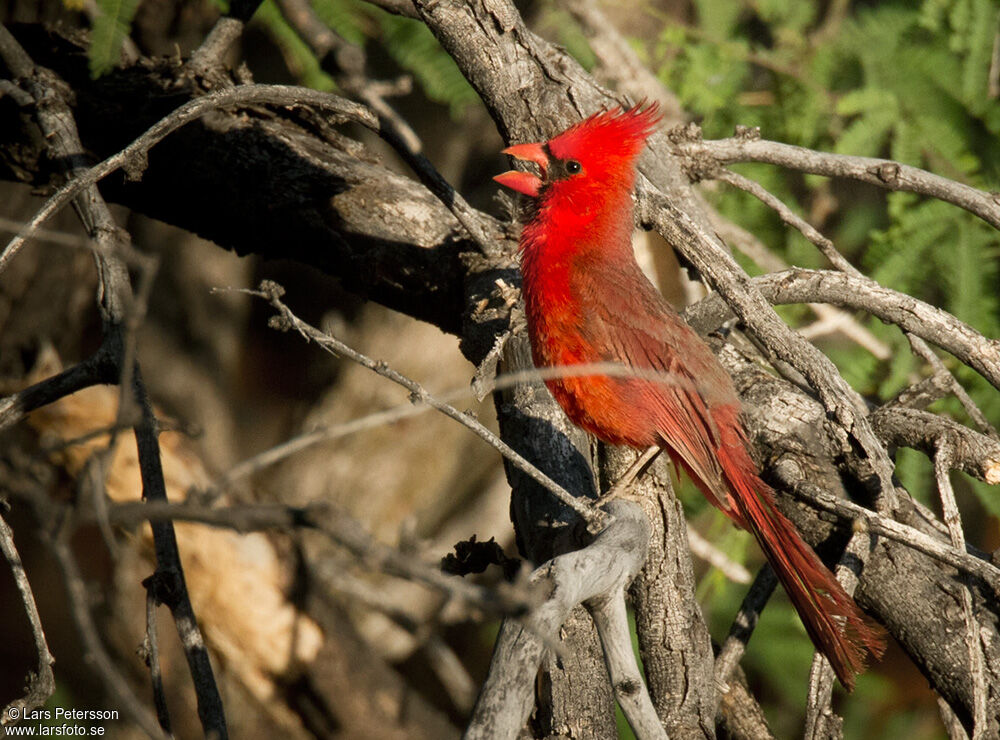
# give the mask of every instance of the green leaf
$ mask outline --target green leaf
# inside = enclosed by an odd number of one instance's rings
[[[895,95],[890,91],[872,87],[864,87],[847,93],[838,100],[836,106],[836,112],[841,115],[848,116],[873,111],[888,109],[894,112],[898,111],[898,105]]]
[[[696,5],[700,27],[712,38],[719,40],[729,38],[735,29],[742,11],[741,4],[730,0],[696,0]]]
[[[880,156],[883,152],[890,133],[897,119],[890,110],[883,109],[871,112],[854,120],[845,130],[835,145],[834,149],[836,153],[875,157]]]
[[[95,79],[115,68],[121,61],[122,45],[128,34],[140,0],[97,0],[98,13],[94,19],[88,56],[88,64],[91,76]]]
[[[367,8],[356,0],[311,0],[311,4],[318,17],[328,26],[347,41],[359,46],[363,46],[366,40],[365,25],[368,18],[366,14]]]
[[[305,86],[320,90],[328,91],[334,89],[335,85],[332,79],[321,67],[317,58],[309,46],[304,42],[299,34],[290,26],[273,0],[265,0],[255,14],[254,20],[262,24],[267,28],[275,42],[281,50],[287,65],[294,76]]]
[[[932,253],[945,282],[948,298],[948,310],[958,318],[974,326],[989,335],[996,326],[1000,315],[1000,298],[996,287],[1000,284],[1000,266],[997,259],[998,251],[998,237],[995,231],[972,223],[964,218],[951,233],[951,238]]]
[[[385,14],[380,19],[382,34],[381,41],[386,50],[400,66],[412,73],[429,99],[450,105],[453,114],[458,114],[463,109],[479,100],[478,96],[462,74],[452,58],[442,49],[434,36],[424,24],[416,20]]]
[[[997,7],[989,0],[977,0],[971,4],[965,58],[963,63],[962,86],[962,99],[978,110],[982,101],[987,101],[988,76],[991,63],[994,36],[997,31]]]

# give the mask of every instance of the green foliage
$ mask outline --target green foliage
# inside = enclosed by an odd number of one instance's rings
[[[665,17],[662,31],[645,47],[659,76],[699,120],[707,139],[731,135],[734,125],[760,126],[765,138],[838,153],[892,158],[985,190],[1000,190],[1000,103],[989,96],[989,73],[1000,8],[999,0],[900,0],[876,3],[851,3],[843,17],[822,17],[839,4],[800,3],[789,0],[694,0],[697,20],[686,26]],[[1000,336],[1000,233],[959,208],[937,200],[755,165],[739,168],[820,228],[854,264],[880,283],[946,309],[990,338]],[[892,351],[883,361],[841,338],[823,340],[823,348],[852,386],[877,402],[888,400],[920,376],[925,363],[915,359],[902,332],[863,315],[858,319]],[[710,190],[718,210],[753,233],[792,264],[826,267],[818,251],[751,196],[721,185]],[[773,627],[783,619],[780,613],[771,618],[776,644],[767,643],[767,613],[747,655],[774,686],[786,707],[801,706],[802,664],[780,636],[797,632],[792,622]],[[876,723],[869,703],[891,699],[887,683],[866,675],[845,710],[845,736],[936,736],[905,719]],[[903,449],[896,454],[896,474],[914,496],[934,507],[936,494],[932,467],[924,453]],[[943,358],[993,424],[1000,424],[1000,393],[976,373],[948,356]],[[994,489],[957,473],[952,478],[960,500],[1000,517],[1000,497]],[[727,602],[728,585],[713,580],[711,610],[719,617],[713,634],[720,639],[739,601]],[[930,408],[970,425],[967,414],[956,399],[947,397]],[[781,310],[786,321],[813,322],[808,311]],[[814,218],[816,204],[836,199],[835,213]],[[983,524],[969,518],[970,531]]]
[[[363,45],[368,37],[366,30],[368,23],[368,17],[365,13],[366,5],[358,0],[315,0],[311,4],[318,17],[334,31],[351,43],[357,45]]]
[[[371,54],[377,50],[397,64],[401,71],[411,74],[428,99],[447,105],[456,116],[467,106],[476,102],[478,98],[451,58],[440,46],[429,30],[419,21],[390,14],[358,0],[313,0],[312,5],[319,18],[348,42],[364,47]],[[271,0],[267,0],[255,18],[265,26],[282,48],[293,72],[304,85],[330,90],[335,83],[320,69],[315,56],[283,19]]]
[[[829,19],[815,16],[817,5],[771,0],[746,4],[707,0],[695,0],[699,21],[690,27],[667,22],[650,52],[661,77],[700,118],[707,138],[727,136],[736,124],[760,126],[766,138],[847,154],[893,158],[991,191],[1000,185],[1000,105],[986,93],[999,5],[995,0],[936,0],[887,2],[857,9],[846,17]],[[767,167],[746,167],[745,172],[806,216],[815,198],[833,193],[842,206],[825,228],[845,254],[880,283],[942,306],[990,337],[1000,333],[1000,237],[993,228],[949,204],[904,193],[885,194],[865,188],[844,186]],[[837,345],[827,348],[855,388],[884,400],[900,390],[917,368],[899,331],[870,320],[869,329],[895,349],[893,358],[881,363],[855,347]],[[753,232],[792,263],[823,266],[816,252],[800,236],[792,235],[769,210],[744,193],[722,188],[715,199],[720,210]],[[975,397],[982,406],[994,407],[996,391],[987,387]]]
[[[120,62],[123,42],[128,35],[132,21],[138,8],[140,0],[97,0],[98,13],[94,19],[88,57],[89,67],[92,77],[96,78],[110,71]]]
[[[271,0],[265,0],[254,15],[254,20],[265,25],[268,29],[274,42],[278,45],[289,68],[302,85],[326,91],[334,89],[335,85],[330,77],[320,66],[319,60],[310,48],[284,18],[278,6]]]
[[[429,99],[450,105],[453,113],[457,114],[468,105],[478,101],[478,96],[461,73],[454,61],[440,46],[428,28],[418,21],[384,13],[379,13],[379,25],[382,31],[381,42],[389,55],[404,69],[411,72]]]

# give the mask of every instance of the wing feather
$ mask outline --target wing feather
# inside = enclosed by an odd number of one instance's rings
[[[643,288],[628,295],[628,310],[617,310],[612,301],[594,301],[580,328],[582,336],[590,346],[602,348],[601,362],[618,362],[637,371],[637,377],[610,378],[616,387],[620,412],[645,423],[644,435],[662,443],[693,478],[705,495],[717,506],[728,513],[734,513],[721,467],[718,462],[718,450],[724,444],[713,415],[725,407],[725,414],[738,413],[739,404],[730,378],[718,364],[708,347],[643,277]],[[682,362],[675,349],[684,346],[686,354]],[[599,291],[599,295],[609,295],[608,291]]]

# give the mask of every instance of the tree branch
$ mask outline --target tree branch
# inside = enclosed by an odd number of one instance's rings
[[[69,183],[62,190],[72,193],[78,215],[94,242],[99,281],[98,304],[103,321],[104,334],[116,369],[115,379],[122,387],[122,410],[134,401],[140,408],[140,421],[134,425],[144,499],[166,501],[166,491],[160,459],[156,423],[140,372],[132,353],[131,323],[138,317],[127,266],[118,254],[129,244],[129,235],[116,225],[105,202],[92,181],[77,186],[73,183],[86,172],[79,161],[82,146],[72,112],[65,102],[61,80],[48,70],[32,65],[26,68],[26,55],[6,28],[0,26],[0,53],[8,67],[19,73],[19,81],[36,100],[38,125],[46,135],[53,159],[64,162]],[[182,641],[195,687],[199,714],[205,731],[224,740],[227,736],[226,721],[217,685],[185,584],[182,567],[172,524],[168,522],[153,527],[158,576],[170,582],[163,601],[169,605]],[[77,579],[72,577],[73,564],[65,544],[57,541],[55,545],[72,590]],[[115,676],[104,669],[103,674],[118,694],[122,689],[114,686]],[[0,257],[0,270],[5,260],[6,250]]]
[[[650,530],[645,515],[634,504],[616,501],[608,505],[614,519],[590,544],[579,550],[559,555],[535,571],[531,579],[549,585],[550,597],[518,622],[507,620],[501,628],[488,676],[478,699],[465,735],[468,740],[516,738],[532,709],[534,678],[547,644],[554,642],[560,627],[574,607],[590,600],[622,593],[645,562]]]
[[[712,167],[740,162],[758,162],[778,165],[792,170],[827,176],[854,179],[892,191],[908,191],[936,198],[969,211],[1000,230],[1000,197],[914,167],[888,160],[821,152],[801,147],[761,139],[759,129],[743,129],[730,139],[714,140],[700,140],[700,131],[693,141],[689,129],[682,134],[675,135],[675,152],[690,159],[690,166],[701,171],[708,162]]]
[[[936,345],[947,351],[974,369],[996,387],[1000,389],[1000,340],[986,338],[978,331],[946,312],[905,294],[884,287],[870,279],[833,271],[793,268],[783,272],[764,275],[751,279],[750,283],[771,303],[777,305],[814,302],[827,303],[850,309],[862,310]],[[687,311],[686,315],[693,324],[703,328],[720,326],[729,314],[723,307],[723,300],[717,296],[709,296]]]
[[[322,121],[296,113],[296,99],[324,110],[335,97],[302,88],[287,88],[289,95],[275,99],[276,110],[221,108],[186,125],[149,150],[148,162],[139,146],[130,160],[115,163],[143,178],[138,182],[118,173],[102,181],[103,193],[135,210],[179,226],[243,254],[294,260],[337,276],[347,289],[455,333],[462,332],[465,309],[463,253],[483,251],[439,199],[418,183],[380,166],[361,145],[337,133]],[[91,80],[85,66],[85,50],[60,37],[53,39],[23,25],[14,29],[33,52],[75,82],[74,112],[87,136],[86,149],[105,157],[117,156],[142,130],[162,124],[184,104],[208,98],[173,66],[150,64]],[[30,173],[39,186],[48,178],[36,135],[6,106],[0,108],[0,125],[15,134],[14,168],[0,168],[0,176],[21,178]],[[496,222],[469,211],[491,248],[512,254],[512,239]],[[260,88],[248,93],[230,88],[217,93],[237,101],[245,94],[267,96]],[[80,53],[55,55],[51,48],[69,45]],[[381,129],[373,115],[362,124]],[[354,111],[363,107],[343,100]]]
[[[476,420],[432,396],[418,384],[388,367],[385,363],[372,360],[331,336],[312,327],[299,319],[281,300],[284,289],[266,280],[257,291],[246,291],[268,301],[279,312],[279,316],[272,320],[271,326],[283,330],[293,329],[306,339],[315,342],[322,348],[332,354],[346,357],[407,389],[415,400],[428,405],[468,428],[496,449],[508,460],[553,494],[562,503],[577,514],[595,532],[607,522],[604,512],[585,502],[585,498],[575,496],[550,478]]]
[[[0,548],[10,568],[30,625],[37,655],[37,673],[29,674],[26,695],[7,704],[0,715],[0,726],[5,726],[10,723],[12,717],[23,717],[25,713],[43,706],[57,689],[51,667],[55,660],[49,649],[31,587],[13,539],[13,532],[0,515]]]

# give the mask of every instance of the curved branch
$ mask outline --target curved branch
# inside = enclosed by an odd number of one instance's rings
[[[647,190],[643,200],[644,220],[681,251],[722,295],[739,318],[767,349],[770,355],[790,365],[802,374],[816,391],[825,408],[863,454],[864,460],[857,463],[868,469],[859,479],[869,481],[879,510],[895,508],[896,492],[892,477],[894,466],[870,426],[863,400],[840,375],[832,361],[811,344],[784,324],[744,272],[738,266],[714,232],[703,226],[661,193]]]
[[[312,327],[297,317],[281,300],[284,289],[270,281],[262,281],[259,291],[245,291],[268,301],[280,314],[271,321],[272,326],[281,330],[294,329],[304,338],[317,344],[329,353],[345,357],[407,389],[415,400],[426,404],[466,427],[497,450],[509,461],[554,495],[563,504],[578,515],[594,532],[606,523],[606,517],[603,511],[586,502],[585,497],[575,496],[549,477],[475,419],[431,395],[420,385],[390,368],[383,362],[376,361],[360,353],[333,337]]]
[[[384,166],[363,145],[333,130],[323,115],[286,99],[275,107],[219,108],[178,130],[149,151],[148,162],[140,153],[100,184],[104,196],[140,212],[190,231],[240,254],[294,260],[338,277],[346,289],[459,335],[466,309],[463,281],[468,269],[462,254],[484,251],[448,209],[453,206],[498,252],[512,252],[511,238],[497,222],[453,199],[447,208],[427,187]],[[175,113],[181,104],[207,98],[177,66],[151,62],[90,80],[83,47],[53,31],[46,35],[36,26],[17,26],[13,30],[34,56],[74,83],[73,110],[85,138],[79,151],[106,157],[118,154],[141,132]],[[45,187],[51,175],[38,132],[14,106],[1,106],[0,128],[11,132],[0,176]],[[362,124],[384,133],[373,115]],[[320,93],[292,87],[296,97]],[[423,167],[422,177],[433,176],[432,168]],[[56,53],[67,48],[80,53]]]
[[[667,734],[657,715],[655,707],[645,686],[633,651],[623,590],[591,601],[587,604],[598,633],[615,696],[637,738],[644,740],[648,738],[659,738],[667,740]]]
[[[134,355],[133,328],[144,312],[144,290],[149,286],[149,270],[142,274],[138,302],[133,291],[127,264],[120,255],[130,249],[130,236],[117,225],[94,182],[85,180],[85,171],[79,160],[82,147],[76,122],[68,103],[63,81],[50,70],[34,64],[7,29],[0,26],[0,55],[18,76],[18,80],[37,102],[35,117],[46,138],[50,157],[62,163],[67,184],[62,191],[73,191],[77,213],[93,242],[99,281],[98,306],[103,323],[104,347],[109,349],[107,359],[116,368],[115,379],[122,389],[118,416],[125,416],[125,410],[138,405],[139,419],[133,424],[144,500],[167,500],[155,417]],[[162,601],[169,606],[182,643],[194,685],[198,711],[205,732],[223,739],[229,736],[219,689],[186,586],[173,525],[166,521],[152,526],[157,568],[153,577],[168,584]],[[105,679],[116,692],[114,675],[105,672]],[[100,351],[93,359],[98,370],[102,367]],[[59,540],[52,545],[58,554],[65,543]],[[60,387],[59,380],[68,382],[73,377],[57,376],[55,386]],[[68,575],[73,563],[63,564]],[[14,410],[17,406],[20,396],[14,396]]]
[[[877,434],[891,446],[903,446],[919,450],[932,458],[943,441],[950,445],[953,466],[966,474],[992,485],[1000,484],[1000,442],[988,436],[976,432],[948,418],[921,410],[892,405],[879,408],[872,413],[872,424]]]
[[[828,153],[762,139],[758,129],[748,129],[731,138],[719,140],[689,140],[688,128],[682,134],[675,137],[675,152],[693,160],[694,166],[700,170],[707,160],[714,165],[725,165],[740,162],[760,162],[818,175],[856,179],[891,191],[908,191],[936,198],[969,211],[1000,230],[1000,194],[986,192],[915,167],[901,164],[890,160]]]
[[[988,338],[947,312],[905,294],[885,287],[870,279],[833,271],[794,268],[757,277],[750,282],[774,305],[817,302],[864,311],[934,344],[950,353],[974,369],[996,387],[1000,389],[1000,340]],[[703,327],[711,323],[718,327],[729,313],[720,296],[710,296],[688,310],[687,315],[691,322]]]
[[[488,676],[478,699],[465,735],[468,740],[516,738],[533,706],[535,676],[547,645],[555,643],[558,630],[574,607],[590,600],[622,593],[645,562],[650,531],[645,514],[633,503],[616,501],[609,504],[608,508],[614,519],[590,544],[579,550],[559,555],[535,571],[533,580],[550,584],[550,597],[520,621],[507,620],[501,628]]]
[[[250,85],[237,88],[222,90],[188,102],[159,121],[121,151],[90,168],[79,172],[53,195],[26,226],[9,242],[0,255],[0,272],[4,269],[37,228],[79,194],[120,168],[126,168],[133,179],[140,178],[147,165],[148,151],[171,133],[211,111],[226,106],[265,103],[288,106],[309,105],[347,118],[374,128],[378,125],[371,112],[362,106],[332,95],[294,86]]]

